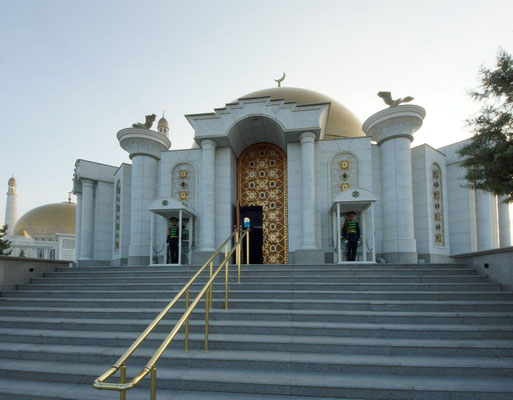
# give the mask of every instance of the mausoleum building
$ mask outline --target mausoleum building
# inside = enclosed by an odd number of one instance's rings
[[[369,117],[363,124],[345,107],[334,99],[308,89],[278,87],[250,93],[211,112],[185,115],[194,130],[194,143],[191,149],[172,150],[169,123],[162,117],[154,131],[149,124],[122,129],[117,134],[120,146],[129,153],[131,163],[112,166],[79,159],[75,163],[74,192],[77,197],[76,230],[76,260],[79,265],[143,265],[167,262],[166,241],[170,218],[177,217],[180,230],[179,264],[202,264],[244,218],[250,221],[250,262],[272,264],[310,264],[347,262],[341,231],[347,212],[354,211],[361,231],[356,262],[391,262],[396,263],[449,262],[451,255],[512,245],[509,207],[491,193],[466,189],[458,151],[464,141],[436,149],[427,144],[412,147],[415,132],[421,128],[427,112],[419,105],[405,104],[393,105]]]

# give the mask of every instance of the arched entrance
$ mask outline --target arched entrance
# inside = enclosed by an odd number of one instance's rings
[[[257,143],[246,148],[241,154],[237,163],[238,182],[237,189],[237,196],[241,210],[241,215],[246,213],[252,217],[254,222],[254,234],[257,245],[249,252],[259,252],[258,236],[261,235],[261,261],[265,264],[286,264],[288,255],[287,202],[287,164],[285,152],[278,146],[271,143]]]

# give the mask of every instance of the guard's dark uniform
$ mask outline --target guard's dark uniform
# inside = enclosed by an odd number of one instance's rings
[[[179,227],[176,225],[171,225],[169,228],[169,232],[167,238],[168,247],[167,251],[167,255],[168,263],[172,263],[174,264],[178,263],[178,259],[179,233]]]
[[[358,241],[360,238],[360,228],[358,222],[354,221],[345,221],[342,230],[342,236],[344,240],[347,240],[346,249],[347,247],[347,261],[355,261],[357,249]]]

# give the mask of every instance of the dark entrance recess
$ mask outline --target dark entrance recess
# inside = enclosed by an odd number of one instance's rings
[[[263,264],[263,258],[262,248],[263,244],[263,221],[262,206],[247,206],[245,207],[240,207],[240,226],[243,227],[245,217],[249,218],[250,222],[250,264]],[[246,246],[243,247],[243,262],[246,262]]]

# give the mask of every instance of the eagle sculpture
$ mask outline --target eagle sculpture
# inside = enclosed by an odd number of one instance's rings
[[[156,114],[152,114],[150,115],[146,115],[145,118],[145,123],[140,123],[138,122],[133,124],[132,127],[136,128],[149,129],[150,129],[152,125],[156,118]]]
[[[399,104],[412,101],[414,98],[410,96],[408,96],[404,98],[392,99],[391,92],[380,91],[377,95],[383,99],[385,103],[391,107],[394,107],[399,105]]]

